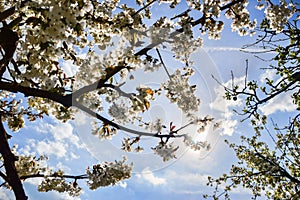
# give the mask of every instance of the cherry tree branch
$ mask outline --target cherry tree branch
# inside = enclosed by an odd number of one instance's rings
[[[6,175],[1,171],[0,172],[0,176],[5,180],[4,185],[7,181],[8,183],[8,179]],[[1,187],[1,186],[0,185],[0,187]]]
[[[132,17],[145,9],[150,6],[155,2],[158,0],[153,0],[151,1],[147,4],[145,5],[134,13],[132,16]]]
[[[10,16],[14,14],[15,10],[15,6],[11,7],[7,9],[2,12],[0,12],[0,22],[1,22],[6,19]]]
[[[133,130],[118,124],[104,117],[85,106],[80,103],[74,99],[74,96],[72,99],[72,94],[64,96],[57,93],[33,88],[21,86],[17,84],[12,84],[0,81],[0,89],[16,93],[19,92],[23,93],[26,96],[32,96],[45,98],[56,102],[61,104],[66,107],[69,107],[74,106],[88,114],[95,117],[100,120],[104,123],[112,126],[116,128],[117,129],[125,131],[134,134],[142,136],[148,136],[162,138],[168,138],[172,137],[173,138],[178,137],[182,137],[186,134],[179,135],[169,134],[160,134],[148,132],[144,132]],[[105,87],[109,87],[112,85],[110,84],[104,84],[101,86]],[[183,128],[181,128],[175,131],[176,133],[180,130]],[[187,125],[183,127],[185,127],[194,123],[190,123]]]
[[[119,72],[123,69],[126,69],[126,66],[123,66],[119,66],[111,67],[106,70],[106,76],[98,81],[95,82],[76,91],[71,94],[65,95],[65,96],[57,93],[34,88],[26,87],[20,85],[15,83],[9,83],[0,81],[0,89],[16,93],[18,92],[22,93],[26,96],[31,96],[45,98],[61,104],[66,107],[75,106],[83,111],[96,117],[104,122],[109,124],[118,129],[121,129],[139,135],[154,136],[153,133],[143,133],[129,129],[125,127],[119,125],[105,118],[86,107],[76,101],[76,98],[84,94],[97,89],[103,87],[106,81]],[[144,48],[136,53],[135,52],[135,56],[146,55],[149,50],[158,45],[164,41],[160,41],[149,45]],[[242,2],[242,0],[238,0],[230,3],[220,8],[222,11],[234,5]],[[191,22],[192,26],[195,26],[205,21],[206,16],[204,15],[196,21]],[[170,34],[171,38],[183,32],[183,27]]]
[[[71,94],[70,93],[70,97],[72,95],[74,99],[75,99],[80,96],[91,91],[98,89],[102,87],[103,87],[104,83],[108,80],[113,76],[122,70],[126,68],[125,66],[114,66],[116,67],[111,67],[106,70],[106,76],[102,79],[91,84],[83,87],[76,91]]]
[[[48,91],[34,88],[22,86],[16,83],[11,83],[0,81],[0,89],[15,93],[20,93],[24,94],[25,97],[29,96],[45,98],[61,104],[65,106],[65,107],[69,107],[72,106],[72,100],[71,95],[68,95],[64,96],[55,92]]]
[[[113,76],[118,73],[122,70],[128,68],[125,66],[119,65],[121,66],[116,66],[108,68],[107,68],[105,77],[95,82],[80,89],[76,91],[71,94],[75,99],[85,93],[101,88],[105,82],[111,78]],[[138,56],[147,55],[147,52],[157,46],[163,43],[163,41],[158,41],[148,45],[134,54],[134,56]],[[231,7],[232,6],[237,4],[243,2],[243,0],[236,0],[220,8],[221,12],[222,11]],[[193,27],[205,22],[206,17],[204,14],[202,17],[190,23]],[[184,27],[176,30],[170,34],[170,38],[174,38],[176,36],[180,34],[184,31]]]
[[[56,178],[65,178],[77,180],[82,179],[88,179],[88,176],[86,174],[80,175],[61,175],[53,174],[49,175],[43,174],[37,173],[39,174],[34,174],[22,176],[19,178],[22,180],[24,180],[32,178],[43,178],[47,177]]]
[[[22,183],[18,175],[15,165],[16,158],[13,153],[12,153],[7,140],[7,134],[4,128],[2,121],[2,115],[0,115],[0,152],[2,156],[4,161],[4,165],[6,172],[6,176],[7,178],[5,179],[12,188],[13,191],[17,200],[24,200],[28,199],[28,198],[25,193]]]
[[[299,180],[293,176],[285,169],[281,166],[273,161],[272,161],[263,155],[255,149],[256,155],[268,163],[276,167],[278,167],[278,170],[280,174],[287,178],[291,181],[295,183],[300,184],[300,180]]]
[[[136,131],[126,128],[115,123],[105,118],[86,107],[80,104],[75,99],[83,94],[84,94],[97,89],[103,87],[106,81],[119,72],[123,69],[126,69],[126,66],[120,66],[111,67],[106,70],[106,76],[98,81],[95,82],[76,91],[71,94],[65,95],[65,96],[54,92],[33,88],[25,87],[15,83],[9,83],[0,81],[0,89],[16,93],[18,92],[22,93],[26,96],[31,96],[45,98],[61,104],[66,107],[74,106],[82,110],[87,113],[97,117],[99,119],[106,123],[110,124],[114,127],[140,135],[141,132]],[[158,45],[164,41],[159,41],[161,42],[154,43],[147,46],[141,50],[136,53],[135,52],[135,56],[146,55],[149,50]],[[230,3],[220,8],[222,11],[234,5],[242,2],[242,0],[238,0]],[[196,21],[191,22],[192,26],[195,26],[205,21],[206,16],[204,15]],[[183,27],[170,34],[171,38],[183,32]],[[153,133],[142,133],[142,135],[153,136]],[[75,103],[74,105],[71,103]]]
[[[112,84],[103,84],[103,87],[106,87],[111,88],[118,92],[121,96],[129,98],[131,98],[136,94],[132,93],[127,93],[120,89],[120,87]]]
[[[158,49],[157,47],[156,49],[157,53],[162,64],[164,69],[166,72],[170,80],[172,80],[171,76],[168,70],[167,69],[167,68],[163,60],[159,50]]]
[[[141,136],[160,137],[158,138],[167,137],[174,137],[172,138],[179,137],[183,137],[184,135],[163,134],[148,132],[137,131],[118,124],[104,117],[90,109],[80,103],[76,101],[74,101],[73,104],[73,106],[78,108],[88,114],[95,117],[100,120],[104,123],[116,128],[116,129],[125,131],[126,132]]]

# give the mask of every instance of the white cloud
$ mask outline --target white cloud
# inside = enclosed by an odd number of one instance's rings
[[[60,121],[53,116],[50,116],[51,120],[52,123],[39,123],[41,122],[33,123],[30,127],[26,127],[32,129],[38,133],[38,134],[42,134],[46,135],[50,133],[54,138],[55,141],[62,141],[69,142],[73,144],[78,148],[82,148],[82,145],[79,138],[74,131],[74,129],[73,125],[69,122],[64,123]]]
[[[71,151],[70,155],[72,159],[79,159],[80,157],[80,156],[75,154],[72,152]]]
[[[226,46],[228,47],[223,46],[225,47],[204,47],[202,48],[208,52],[217,51],[241,51],[241,48],[236,47],[232,47]]]
[[[66,173],[71,172],[71,168],[68,167],[61,162],[58,162],[56,166],[57,169],[61,169],[62,170]]]
[[[153,172],[152,171],[151,172],[149,168],[145,168],[141,173],[142,174],[139,174],[135,175],[139,178],[141,178],[147,181],[153,185],[155,186],[160,185],[162,185],[166,184],[166,179],[154,176]]]
[[[220,85],[219,85],[214,89],[216,95],[215,100],[209,105],[211,109],[218,111],[222,122],[221,126],[223,130],[222,133],[224,135],[232,135],[239,121],[232,119],[233,113],[232,108],[237,106],[241,106],[242,104],[242,100],[243,99],[239,98],[235,101],[229,101],[224,98],[225,92],[224,87]],[[235,79],[235,84],[241,87],[243,86],[245,77],[243,75],[242,77],[236,78]],[[223,84],[226,87],[230,87],[232,83],[231,80]]]
[[[238,121],[236,120],[227,120],[225,121],[224,121],[222,126],[223,128],[223,132],[224,130],[223,134],[226,135],[231,135],[233,134],[238,123]]]
[[[79,149],[84,148],[84,146],[80,140],[80,139],[74,130],[74,126],[69,122],[63,123],[52,116],[51,119],[51,123],[37,123],[28,128],[35,130],[35,132],[44,138],[44,141],[37,142],[37,141],[33,139],[27,140],[27,145],[24,145],[20,152],[26,155],[32,154],[35,150],[39,153],[45,153],[45,154],[49,153],[58,157],[68,157],[72,159],[77,159],[80,157],[74,153],[70,148],[74,145]],[[66,148],[69,148],[68,155],[67,152]]]
[[[53,199],[60,200],[79,200],[81,199],[79,195],[79,197],[73,197],[66,193],[53,192],[54,196],[53,194]]]
[[[228,46],[218,47],[212,47],[206,46],[208,47],[204,47],[202,48],[208,52],[219,51],[233,51],[248,52],[252,52],[259,53],[263,52],[267,53],[272,53],[272,54],[275,52],[266,52],[267,50],[268,49],[256,48],[249,48],[243,49],[239,47],[232,47]]]
[[[68,145],[64,143],[60,142],[48,141],[40,141],[35,144],[34,142],[32,145],[32,146],[39,154],[46,155],[53,155],[59,158],[65,157],[68,156],[67,151],[67,149]]]
[[[158,179],[165,180],[163,183],[157,184],[155,185],[160,185],[160,188],[166,192],[170,193],[179,194],[202,194],[203,192],[203,188],[206,187],[207,179],[208,175],[194,172],[188,171],[190,169],[184,169],[184,172],[179,169],[176,169],[172,170],[168,170]],[[143,177],[143,174],[139,175]],[[151,183],[154,185],[156,184]],[[149,179],[148,182],[150,182]],[[148,179],[143,179],[146,180]]]
[[[49,130],[53,136],[56,141],[66,141],[66,140],[77,146],[75,147],[79,148],[82,147],[79,141],[80,141],[78,136],[74,134],[73,130],[73,126],[69,123],[62,123],[60,122],[54,125],[49,125]]]
[[[48,132],[48,125],[50,124],[46,123],[34,122],[31,124],[31,126],[26,127],[32,129],[35,131],[40,134],[47,134]]]
[[[31,184],[35,186],[37,186],[45,179],[43,178],[40,177],[36,178],[32,178],[26,179],[26,181],[24,182]]]
[[[168,181],[172,181],[174,185],[179,182],[186,186],[187,187],[193,186],[197,186],[206,185],[208,178],[207,180],[208,175],[206,174],[193,173],[189,172],[183,173],[179,173],[176,171],[167,171],[166,176],[168,177]]]
[[[12,194],[12,191],[10,191],[2,187],[0,190],[0,199],[11,200],[15,199]]]
[[[127,189],[127,183],[126,182],[122,182],[122,181],[118,183],[119,186],[125,189],[126,187]]]
[[[278,111],[288,112],[295,111],[297,107],[293,102],[291,96],[290,98],[291,93],[285,93],[282,95],[276,96],[276,97],[268,101],[267,104],[264,105],[260,107],[260,110],[264,113],[262,114],[268,115],[272,114]]]
[[[61,62],[60,65],[68,77],[74,76],[77,72],[79,68],[79,67],[73,64],[73,61],[69,60],[67,61]]]
[[[252,194],[251,190],[246,188],[240,187],[236,187],[238,188],[233,188],[231,191],[231,193],[236,194]]]
[[[267,78],[271,80],[274,80],[276,75],[276,70],[268,69],[266,70],[265,71],[265,72],[260,75],[260,79],[259,77],[261,83],[263,83],[267,80],[264,80]]]
[[[86,113],[82,111],[77,111],[75,114],[75,121],[74,119],[75,125],[81,126],[86,124],[88,119],[90,120],[90,116],[89,118]]]
[[[28,145],[26,145],[20,149],[21,154],[28,155],[32,154],[31,147]],[[29,139],[28,141],[30,141]]]

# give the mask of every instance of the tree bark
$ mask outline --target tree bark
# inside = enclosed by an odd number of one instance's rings
[[[4,167],[5,167],[8,184],[11,186],[17,200],[27,200],[28,198],[25,193],[22,182],[21,181],[18,175],[15,165],[16,158],[14,154],[12,153],[7,140],[7,134],[5,130],[2,121],[2,117],[0,113],[0,152],[3,157]]]

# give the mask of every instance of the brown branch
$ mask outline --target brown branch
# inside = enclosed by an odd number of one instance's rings
[[[8,182],[8,178],[1,170],[0,172],[0,176],[6,181],[4,183]]]
[[[3,50],[4,50],[5,54],[3,56],[3,52],[1,50],[2,58],[0,61],[0,77],[2,77],[6,69],[6,67],[9,63],[11,59],[12,59],[16,49],[18,40],[19,40],[18,34],[15,32],[6,27],[0,29],[0,45]]]
[[[101,79],[100,80],[95,82],[76,91],[71,94],[76,101],[77,96],[78,97],[81,96],[81,95],[89,92],[100,88],[104,86],[102,85],[113,76],[122,70],[126,68],[125,66],[114,66],[116,67],[111,67],[106,70],[106,74],[105,78]]]
[[[72,94],[75,99],[85,93],[101,88],[103,84],[113,76],[122,70],[126,68],[126,66],[115,66],[115,67],[107,69],[105,78],[101,79],[100,80],[93,83],[78,90]],[[163,43],[163,41],[159,41],[148,45],[139,51],[134,54],[134,56],[138,56],[147,55],[147,52],[162,43]],[[195,21],[191,22],[192,27],[199,25],[199,24],[204,22],[206,18],[204,14],[202,17]],[[243,1],[244,0],[238,0],[230,3],[220,8],[222,11],[230,7]],[[170,34],[170,38],[174,38],[177,35],[183,32],[185,30],[182,28],[176,30]]]
[[[19,92],[24,94],[26,96],[24,97],[31,96],[45,98],[56,102],[61,104],[66,107],[68,107],[72,106],[72,96],[70,95],[64,96],[54,92],[38,89],[34,88],[26,87],[20,85],[16,83],[9,83],[1,81],[0,82],[0,89],[15,93]]]
[[[86,179],[88,178],[86,174],[82,175],[76,175],[78,176],[70,175],[61,175],[53,174],[49,175],[43,174],[32,174],[30,175],[21,176],[20,178],[21,180],[25,180],[31,178],[43,178],[47,177],[56,178],[66,178],[78,180],[81,179]]]
[[[278,91],[267,97],[261,100],[260,100],[256,103],[257,105],[265,103],[276,96],[283,92],[287,91],[289,88],[290,87],[296,82],[298,81],[295,79],[292,81],[287,85]],[[256,95],[255,95],[256,97],[258,96]]]
[[[135,94],[133,93],[127,93],[121,90],[120,87],[121,86],[117,86],[112,84],[103,84],[103,87],[106,87],[111,88],[118,92],[119,94],[120,95],[124,97],[130,98],[134,97]]]
[[[66,107],[74,106],[89,114],[96,117],[105,123],[107,123],[112,126],[118,129],[121,129],[125,131],[139,135],[152,136],[156,136],[151,133],[144,133],[127,128],[119,125],[105,118],[86,107],[76,101],[76,98],[84,94],[102,87],[105,83],[108,80],[123,69],[126,69],[126,66],[119,66],[111,67],[106,70],[106,76],[98,81],[95,82],[76,91],[71,94],[64,96],[60,94],[53,92],[34,88],[26,87],[20,85],[15,83],[9,83],[0,81],[0,89],[16,93],[19,92],[23,93],[26,96],[31,96],[45,98],[56,102],[61,104]],[[162,43],[163,41],[151,44],[147,46],[143,49],[134,54],[135,56],[146,55],[149,50],[158,45]],[[220,8],[222,10],[226,9],[238,3],[242,2],[242,0],[237,0],[226,5]],[[192,26],[195,26],[205,21],[205,15],[195,21],[191,22]],[[185,30],[182,28],[173,32],[170,36],[173,37],[183,32]],[[156,137],[163,137],[161,135]],[[179,135],[176,136],[179,137]]]
[[[15,6],[12,6],[14,7],[9,8],[6,10],[0,13],[0,21],[3,21],[4,20],[15,13]]]
[[[261,158],[268,163],[279,168],[278,171],[280,174],[289,179],[291,179],[289,180],[295,183],[300,184],[300,180],[299,180],[291,175],[282,167],[278,164],[272,161],[263,155],[255,149],[256,155]]]
[[[103,122],[116,128],[117,129],[121,130],[138,135],[156,137],[162,138],[165,137],[181,137],[184,135],[174,135],[170,136],[169,134],[161,135],[155,134],[157,133],[143,132],[137,131],[120,125],[108,119],[107,119],[95,112],[83,105],[78,102],[73,98],[75,97],[71,94],[64,96],[57,93],[52,92],[33,88],[21,86],[17,84],[13,83],[9,83],[3,82],[0,81],[0,89],[12,92],[20,92],[24,94],[26,96],[32,96],[44,98],[54,101],[61,104],[66,107],[70,107],[72,106],[76,107],[85,112],[95,117]],[[108,86],[104,84],[103,84],[103,86]]]
[[[7,140],[7,134],[4,128],[2,121],[2,117],[0,114],[0,152],[3,157],[5,170],[6,170],[8,184],[11,186],[17,200],[24,200],[28,199],[28,198],[25,193],[22,183],[19,177],[16,169],[15,164],[16,159],[13,153],[12,153]]]
[[[187,16],[188,16],[188,13],[193,10],[190,8],[188,8],[188,9],[181,13],[171,18],[171,20],[173,20],[180,17]]]
[[[8,24],[7,25],[6,27],[10,29],[11,29],[16,26],[20,24],[19,23],[23,20],[23,15],[22,15],[18,17],[12,21]]]
[[[167,74],[170,80],[172,80],[171,76],[168,70],[167,69],[167,68],[163,60],[159,50],[158,49],[157,47],[156,50],[159,57],[161,64],[162,62],[163,67]]]
[[[148,7],[156,1],[158,0],[153,0],[151,1],[147,4],[145,5],[134,13],[131,17],[135,16],[137,14]]]
[[[120,130],[137,135],[142,136],[155,137],[164,138],[168,138],[172,137],[173,138],[178,137],[182,137],[185,135],[160,134],[148,132],[145,132],[134,130],[118,124],[100,115],[87,107],[76,101],[74,101],[73,104],[73,106],[78,108],[88,114],[95,117],[100,120],[104,123],[116,128],[116,129]]]
[[[243,2],[245,0],[233,0],[232,2],[227,4],[227,5],[221,7],[220,10],[222,11],[226,9],[230,8],[236,4],[239,3]]]

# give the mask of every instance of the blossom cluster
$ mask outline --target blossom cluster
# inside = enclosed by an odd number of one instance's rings
[[[159,60],[155,58],[150,57],[152,56],[147,56],[146,59],[143,60],[142,65],[143,63],[143,68],[145,72],[152,72],[156,71],[162,66],[161,62],[157,61]]]
[[[156,154],[161,157],[162,157],[163,161],[169,161],[171,159],[176,158],[176,154],[175,153],[179,148],[179,146],[174,146],[174,143],[167,143],[167,144],[163,142],[159,142],[157,146],[153,147],[152,149],[154,152]]]
[[[251,35],[255,33],[254,31],[254,27],[255,29],[257,23],[256,19],[255,19],[251,21],[250,16],[250,14],[247,8],[248,3],[246,0],[245,2],[240,4],[236,4],[226,11],[225,15],[227,16],[225,17],[232,19],[232,22],[231,27],[232,31],[236,31],[240,34],[238,35],[244,36],[250,33]]]
[[[167,18],[166,17],[162,17],[153,24],[155,25],[150,26],[149,29],[149,36],[151,43],[155,43],[154,44],[168,41],[170,37],[170,34],[174,28],[174,22]]]
[[[126,160],[125,156],[123,159],[124,160],[112,162],[108,163],[107,161],[105,164],[98,164],[93,166],[92,168],[93,169],[87,168],[86,172],[89,179],[87,183],[90,189],[94,190],[98,188],[99,187],[114,185],[118,182],[122,180],[127,179],[131,177],[132,165],[125,164]]]
[[[162,85],[165,91],[166,91],[166,95],[172,103],[176,103],[178,107],[179,108],[185,113],[189,115],[192,115],[192,113],[198,111],[198,110],[200,103],[200,99],[196,97],[195,93],[196,91],[196,86],[191,86],[189,82],[189,77],[193,75],[194,72],[192,68],[184,68],[184,73],[183,73],[178,69],[176,70],[174,74],[172,74],[170,78],[167,82]]]
[[[185,145],[194,150],[197,151],[202,149],[209,150],[211,149],[211,145],[206,141],[194,141],[192,137],[188,135],[185,135],[184,138],[183,143],[184,141]]]
[[[38,157],[31,155],[19,155],[17,152],[17,144],[12,149],[12,153],[18,158],[15,163],[15,166],[19,176],[21,179],[25,179],[31,176],[33,177],[38,176],[36,177],[44,176],[44,178],[38,186],[38,191],[43,192],[53,191],[62,192],[67,192],[71,196],[79,196],[82,189],[77,185],[76,181],[72,182],[68,182],[63,178],[64,172],[60,170],[53,172],[46,164],[47,157],[43,156]],[[4,186],[9,188],[11,187],[7,184]]]
[[[156,133],[161,133],[164,127],[163,122],[163,120],[159,118],[157,119],[153,122],[149,124],[148,128],[152,131]]]
[[[132,138],[124,138],[122,142],[122,150],[126,152],[130,152],[134,149],[132,148],[134,144],[138,144],[135,148],[134,147],[135,152],[142,152],[144,149],[137,143],[139,143],[140,139],[140,137],[136,137]]]
[[[77,101],[84,105],[88,107],[92,110],[96,110],[97,112],[101,112],[103,110],[102,103],[102,99],[100,95],[99,95],[97,91],[91,91],[93,92],[86,93],[81,96],[77,99],[75,100]]]
[[[214,39],[216,40],[221,38],[221,33],[223,29],[224,25],[225,24],[221,21],[217,21],[212,18],[207,18],[203,24],[200,29],[202,34],[204,35],[208,30],[208,38],[210,39]]]
[[[135,112],[139,112],[141,111],[143,112],[149,109],[150,105],[150,100],[155,100],[154,95],[155,94],[153,90],[149,87],[143,86],[142,85],[136,88],[136,89],[139,93],[134,95],[133,94],[131,99],[132,103],[132,108]]]
[[[14,145],[12,149],[12,153],[18,158],[16,162],[15,161],[15,166],[18,172],[18,174],[21,178],[22,177],[30,175],[33,175],[41,173],[48,173],[51,171],[46,167],[45,166],[45,162],[48,158],[45,156],[39,156],[39,157],[28,155],[19,155],[17,151],[18,145]]]
[[[130,116],[129,112],[130,108],[129,109],[125,102],[117,103],[113,102],[111,106],[109,108],[108,112],[112,118],[113,117],[117,122],[122,123],[128,123],[129,121],[129,116]]]
[[[97,122],[93,121],[92,124],[92,134],[97,136],[101,139],[99,140],[108,140],[112,139],[113,136],[117,134],[117,129],[109,126],[110,125],[105,125],[99,126],[99,124]]]
[[[185,63],[189,62],[189,58],[191,54],[202,46],[202,40],[200,37],[194,38],[192,29],[192,25],[190,23],[192,18],[188,17],[182,17],[178,20],[177,24],[181,27],[182,27],[183,32],[173,37],[173,41],[170,44],[172,52],[175,54],[175,58]]]
[[[82,190],[82,188],[78,186],[79,185],[75,182],[68,182],[63,178],[62,178],[58,176],[62,176],[63,174],[60,170],[57,174],[58,178],[54,178],[46,177],[41,183],[38,187],[38,191],[42,192],[55,191],[62,193],[66,192],[71,196],[78,196],[81,194]]]
[[[265,10],[266,17],[270,22],[270,28],[278,33],[282,31],[289,18],[294,14],[295,10],[296,10],[294,5],[292,4],[289,5],[285,0],[280,0],[280,4],[279,5],[269,4],[269,5]]]

